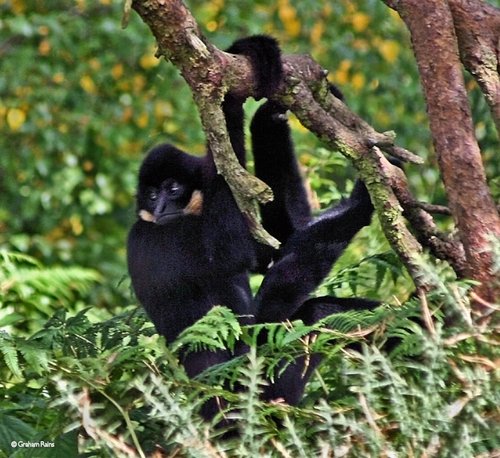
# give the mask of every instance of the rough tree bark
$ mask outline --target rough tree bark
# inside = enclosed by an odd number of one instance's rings
[[[476,0],[448,0],[452,14],[462,62],[468,71],[474,76],[482,90],[490,107],[497,131],[500,136],[500,10],[486,3]]]
[[[430,213],[437,208],[416,202],[399,170],[388,163],[381,151],[411,162],[421,163],[420,158],[394,144],[394,135],[390,133],[379,133],[329,93],[325,71],[308,56],[283,56],[285,79],[275,98],[292,110],[301,122],[329,146],[340,151],[351,159],[368,188],[388,240],[405,265],[420,291],[432,287],[421,273],[419,254],[423,245],[430,248],[434,255],[448,261],[459,274],[466,274],[477,279],[479,270],[486,274],[480,277],[488,286],[488,255],[475,253],[475,247],[485,247],[485,226],[480,225],[475,237],[464,238],[468,244],[465,258],[462,244],[437,230]],[[134,0],[132,5],[155,35],[159,48],[158,54],[164,56],[178,67],[193,92],[207,138],[208,147],[212,150],[219,173],[223,174],[233,191],[242,211],[250,215],[258,228],[255,212],[257,201],[263,202],[269,199],[269,189],[240,167],[232,154],[220,104],[226,92],[234,91],[245,97],[253,94],[253,76],[247,58],[222,52],[206,41],[191,14],[181,0]],[[488,197],[484,205],[484,186],[474,187],[476,182],[485,183],[481,163],[477,163],[478,150],[474,147],[475,141],[470,135],[471,123],[467,108],[458,114],[451,129],[442,129],[438,126],[432,134],[440,136],[435,148],[440,150],[449,144],[456,157],[446,152],[440,156],[440,164],[446,170],[445,185],[454,184],[461,179],[468,179],[469,189],[480,189],[481,197],[474,200],[472,210],[456,196],[452,200],[452,212],[462,231],[479,225],[464,224],[463,217],[474,213],[476,217],[489,208]],[[464,172],[450,171],[449,164],[465,162],[478,170]],[[405,225],[401,206],[414,226],[418,241]],[[454,63],[451,67],[456,85],[461,86]],[[465,151],[461,156],[457,142],[465,141]],[[438,122],[444,112],[437,110],[432,122]],[[387,4],[404,4],[403,0],[396,2],[385,0]],[[490,300],[492,295],[483,290],[482,295]],[[454,54],[456,60],[458,53],[455,39]],[[461,101],[465,92],[457,91]],[[447,92],[447,96],[455,96],[455,92]],[[428,18],[422,16],[424,27]],[[476,263],[472,264],[468,257],[472,257]],[[497,223],[491,219],[493,229]]]
[[[433,141],[449,202],[450,209],[456,223],[466,256],[465,275],[482,283],[475,292],[485,300],[493,302],[498,298],[499,285],[492,271],[492,260],[490,248],[491,236],[500,237],[500,218],[487,184],[478,143],[476,139],[460,61],[459,43],[457,39],[452,9],[458,19],[458,28],[461,37],[462,55],[468,62],[472,72],[478,76],[487,95],[494,117],[498,109],[498,98],[500,94],[498,82],[498,67],[494,77],[491,68],[480,59],[489,54],[492,58],[491,47],[481,46],[481,42],[491,42],[491,30],[486,26],[482,34],[477,22],[487,13],[494,16],[488,19],[488,23],[498,26],[500,11],[476,0],[400,0],[385,2],[396,9],[409,29],[425,96]],[[495,38],[498,44],[498,32]]]

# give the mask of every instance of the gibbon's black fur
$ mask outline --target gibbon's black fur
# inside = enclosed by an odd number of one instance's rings
[[[263,398],[268,401],[277,399],[281,399],[290,405],[297,405],[301,400],[307,382],[321,361],[321,355],[313,354],[299,357],[292,363],[287,365],[283,372],[283,362],[275,371],[275,377],[273,381],[264,387]],[[299,309],[295,314],[290,317],[290,321],[301,320],[307,325],[311,325],[328,316],[333,314],[345,312],[351,310],[368,310],[373,309],[378,306],[381,302],[359,298],[340,298],[329,296],[324,296],[307,300]]]
[[[310,299],[309,296],[328,274],[335,262],[356,233],[371,221],[373,206],[365,186],[358,179],[350,196],[318,217],[313,219],[294,151],[289,127],[284,108],[272,101],[268,101],[258,109],[252,120],[250,128],[256,176],[266,182],[273,189],[274,201],[261,207],[262,220],[264,228],[283,243],[279,251],[266,246],[257,246],[258,271],[262,272],[262,266],[272,264],[265,272],[264,279],[254,301],[256,321],[260,323],[299,319],[309,326],[330,315],[350,310],[366,310],[375,308],[380,302],[359,298],[338,298],[329,296]],[[301,357],[283,371],[281,367],[276,370],[274,380],[264,388],[263,398],[267,400],[282,399],[290,405],[298,404],[302,396],[306,383],[321,360],[321,356],[312,354],[308,359]],[[333,85],[330,90],[336,97],[343,99],[341,92]]]
[[[284,108],[271,100],[259,108],[252,121],[251,129],[256,175],[272,187],[275,198],[272,203],[262,207],[263,226],[282,242],[282,248],[275,250],[257,244],[252,238],[246,221],[240,212],[226,182],[216,171],[211,150],[202,158],[194,157],[168,144],[156,147],[146,157],[140,169],[137,197],[137,212],[139,217],[130,231],[128,239],[128,265],[134,291],[159,332],[171,343],[182,331],[204,315],[215,305],[227,305],[239,316],[242,323],[277,322],[288,319],[301,319],[310,324],[333,313],[354,308],[372,308],[378,303],[361,299],[309,298],[357,231],[370,222],[373,208],[364,184],[358,180],[350,197],[313,220],[295,156]],[[227,52],[248,55],[255,73],[257,98],[272,96],[282,81],[282,67],[279,47],[274,39],[264,36],[255,36],[236,41]],[[298,403],[309,375],[319,360],[316,356],[304,376],[304,361],[300,359],[290,366],[264,392],[264,399],[282,398],[291,404]],[[230,140],[240,163],[245,166],[243,99],[228,93],[223,104]],[[182,361],[189,376],[193,377],[212,365],[226,361],[235,356],[228,351],[202,351],[185,355]],[[251,294],[248,275],[253,269],[265,273],[262,285],[255,298]],[[218,409],[216,401],[204,405],[202,413],[207,418],[213,417]],[[242,345],[235,349],[235,354],[242,354],[247,349]]]
[[[247,275],[254,262],[254,243],[245,220],[238,208],[228,186],[216,170],[211,151],[203,158],[194,157],[170,145],[161,145],[151,150],[140,168],[137,204],[139,219],[131,229],[128,242],[128,262],[134,290],[160,333],[170,342],[186,327],[192,324],[216,304],[228,304],[238,315],[253,315],[252,302]],[[252,62],[257,83],[256,93],[259,98],[272,95],[281,81],[282,75],[280,52],[276,40],[265,36],[256,36],[237,41],[226,51],[247,55]],[[243,100],[230,94],[224,99],[223,108],[232,145],[241,164],[245,165]]]

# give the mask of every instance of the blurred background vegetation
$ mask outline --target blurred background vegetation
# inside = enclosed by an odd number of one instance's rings
[[[93,304],[110,307],[131,302],[124,259],[126,232],[134,218],[134,190],[138,166],[145,151],[158,142],[168,141],[197,154],[204,153],[204,140],[188,87],[173,66],[155,58],[155,43],[148,29],[133,12],[128,29],[121,29],[122,0],[78,0],[72,1],[0,0],[0,247],[32,255],[47,265],[76,265],[97,269],[107,281],[93,293]],[[208,37],[218,47],[225,48],[236,38],[251,34],[268,33],[277,37],[286,53],[309,53],[330,71],[330,79],[341,87],[350,106],[379,130],[396,130],[400,144],[426,158],[425,166],[408,170],[414,191],[420,198],[437,203],[443,203],[443,194],[431,149],[424,104],[407,33],[400,19],[378,0],[322,2],[285,0],[252,2],[215,0],[206,1],[190,0],[188,4]],[[339,198],[352,184],[352,171],[339,155],[323,150],[319,142],[292,119],[298,154],[323,205]],[[500,164],[493,162],[495,134],[483,99],[470,80],[477,132],[491,179],[500,175]],[[364,242],[360,246],[371,255],[384,249],[381,236]],[[247,102],[249,113],[256,108],[255,101]]]

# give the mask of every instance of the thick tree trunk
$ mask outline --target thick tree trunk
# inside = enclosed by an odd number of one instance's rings
[[[498,134],[500,135],[500,15],[500,9],[494,7],[479,0],[448,0],[452,13],[462,61],[467,70],[472,74],[480,86],[490,107],[493,118],[496,125]]]
[[[469,104],[463,78],[456,35],[452,15],[447,2],[442,0],[402,0],[398,2],[386,2],[397,9],[410,31],[415,55],[417,60],[424,90],[434,145],[448,196],[450,209],[455,220],[464,246],[467,261],[466,276],[481,282],[476,292],[483,300],[494,301],[498,296],[498,287],[491,271],[492,262],[488,239],[493,235],[500,236],[500,219],[487,185],[479,148],[475,135]]]

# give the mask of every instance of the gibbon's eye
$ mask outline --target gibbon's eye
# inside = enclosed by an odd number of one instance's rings
[[[158,198],[158,194],[157,190],[153,189],[149,191],[148,197],[150,201],[156,201]]]
[[[166,190],[169,195],[173,197],[177,197],[178,195],[182,194],[183,190],[183,186],[179,183],[176,181],[172,181],[168,186]]]

